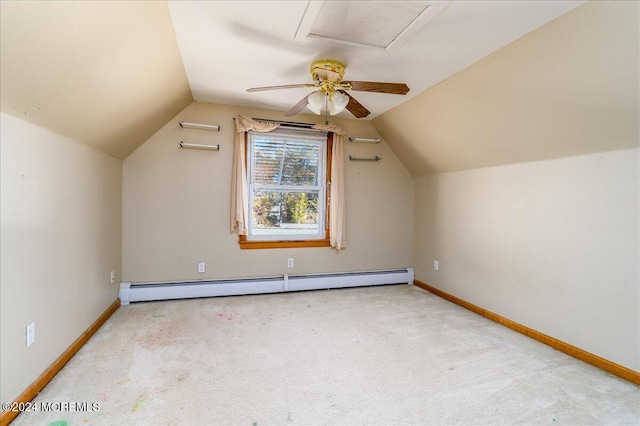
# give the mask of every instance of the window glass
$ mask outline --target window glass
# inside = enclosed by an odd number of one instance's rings
[[[248,240],[296,240],[325,238],[325,213],[326,133],[310,132],[294,132],[280,133],[276,131],[268,133],[249,133],[248,145],[249,157],[250,215]]]

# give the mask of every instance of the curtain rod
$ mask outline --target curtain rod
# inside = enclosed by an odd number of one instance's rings
[[[306,128],[310,128],[315,125],[312,123],[308,123],[292,122],[286,121],[274,120],[259,118],[252,118],[253,120],[264,121],[268,121],[278,123],[282,125],[293,127]]]
[[[270,120],[258,118],[252,118],[253,120],[260,121],[267,121],[277,123],[281,125],[277,128],[287,130],[294,130],[310,132],[317,133],[328,133],[328,130],[316,129],[312,127],[316,124],[309,123],[305,123],[291,122],[275,120]]]
[[[289,121],[272,120],[252,117],[252,120],[259,121],[263,121],[277,123],[281,126],[278,127],[285,130],[294,130],[310,132],[328,134],[329,132],[328,130],[318,129],[314,129],[315,124],[311,123],[287,122]],[[234,122],[236,117],[233,117]]]
[[[310,128],[316,124],[310,123],[306,123],[294,122],[277,120],[260,118],[252,117],[253,120],[262,121],[274,122],[283,125],[300,128]],[[235,120],[235,117],[233,117],[233,120]]]

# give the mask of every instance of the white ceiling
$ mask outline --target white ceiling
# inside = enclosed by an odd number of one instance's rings
[[[301,22],[307,11],[323,9],[326,5],[318,1],[91,1],[0,1],[0,106],[3,111],[119,158],[125,158],[194,100],[285,112],[308,94],[311,89],[294,89],[249,93],[245,90],[250,87],[312,82],[308,66],[316,59],[336,59],[346,63],[345,80],[353,80],[407,83],[411,90],[407,96],[351,92],[371,113],[369,120],[406,101],[522,36],[580,5],[583,1],[436,1],[445,4],[435,16],[409,28],[409,35],[388,50],[319,43],[304,34],[305,30],[324,33],[314,22]],[[339,29],[336,16],[343,16],[350,36],[364,34],[358,40],[372,40],[367,32],[378,31],[388,34],[390,8],[406,2],[326,2],[341,7],[341,12],[328,19],[331,33]],[[603,5],[593,22],[587,25],[597,41],[602,39],[600,19],[607,22],[605,13],[621,2],[590,2]],[[608,85],[600,85],[606,93],[610,93]],[[342,112],[344,118],[353,118],[348,112]],[[583,88],[576,99],[584,97]]]
[[[448,2],[418,31],[391,53],[363,47],[321,43],[316,40],[295,36],[308,5],[318,7],[318,1],[169,1],[169,10],[185,70],[194,99],[199,101],[286,111],[309,93],[311,89],[292,89],[249,93],[245,90],[250,87],[304,83],[310,83],[309,65],[317,59],[337,59],[346,65],[345,80],[355,80],[406,83],[411,89],[407,96],[356,92],[350,93],[371,111],[370,120],[398,105],[529,32],[580,5],[585,1],[454,1]],[[363,11],[376,11],[375,1],[358,1]],[[345,16],[343,25],[358,25],[359,16]],[[346,110],[340,115],[352,117]]]

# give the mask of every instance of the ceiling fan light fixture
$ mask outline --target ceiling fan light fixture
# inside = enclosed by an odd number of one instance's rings
[[[334,92],[331,96],[329,103],[329,111],[330,115],[334,115],[338,114],[343,111],[347,105],[349,101],[349,97],[339,92]]]
[[[325,98],[325,95],[319,91],[316,91],[308,96],[308,108],[317,115],[321,114]]]
[[[315,91],[301,99],[296,105],[286,112],[285,116],[293,116],[301,112],[306,107],[315,114],[320,115],[325,112],[327,118],[329,114],[336,115],[347,109],[355,118],[365,118],[371,113],[353,97],[345,92],[350,90],[401,95],[406,95],[409,91],[409,87],[403,83],[378,82],[366,81],[342,81],[345,68],[343,63],[328,59],[314,62],[311,66],[313,84],[295,84],[275,86],[257,87],[246,89],[251,92],[280,89],[301,88],[317,88]]]

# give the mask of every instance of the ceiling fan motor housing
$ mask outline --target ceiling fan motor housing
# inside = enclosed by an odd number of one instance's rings
[[[324,81],[329,81],[332,83],[337,85],[341,82],[344,75],[345,68],[344,64],[335,60],[326,59],[316,61],[311,64],[311,72],[313,80],[318,83],[322,83]]]

